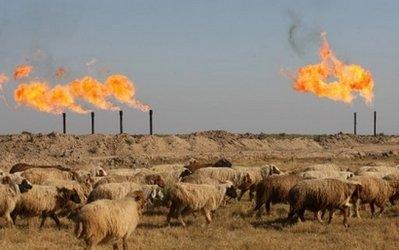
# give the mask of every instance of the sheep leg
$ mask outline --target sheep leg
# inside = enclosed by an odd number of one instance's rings
[[[383,204],[380,206],[380,210],[377,216],[380,217],[384,211],[385,209],[385,204]]]
[[[374,202],[373,202],[369,204],[370,206],[371,214],[371,218],[374,218],[375,216],[375,207]]]
[[[127,237],[123,237],[122,242],[123,240],[123,250],[128,250],[128,248]]]
[[[40,230],[41,229],[41,227],[42,229],[45,224],[45,222],[47,218],[47,214],[43,212],[41,216]]]
[[[178,208],[176,212],[178,221],[180,222],[183,227],[186,227],[186,223],[184,221],[182,217],[182,212],[184,209],[184,207],[179,207],[181,208]]]
[[[319,223],[323,224],[324,222],[322,218],[324,214],[325,210],[323,210],[323,212],[318,211],[316,212],[315,213],[317,219]]]
[[[299,212],[299,217],[302,222],[306,221],[305,220],[304,213],[305,213],[305,209],[301,209]]]
[[[252,185],[250,188],[249,194],[250,198],[250,201],[252,201],[254,197],[254,194],[256,190],[256,185]]]
[[[206,219],[206,220],[209,225],[212,221],[211,214],[209,210],[204,210],[204,212]]]
[[[349,207],[346,207],[340,210],[343,212],[344,216],[343,223],[345,227],[349,227],[349,224],[348,226],[347,222],[349,211]]]
[[[55,222],[59,230],[61,230],[61,225],[60,220],[59,220],[57,215],[54,213],[55,214],[51,214],[50,216]]]
[[[329,213],[328,224],[330,224],[332,220],[334,214],[334,210],[333,209],[329,209]]]
[[[248,189],[243,189],[245,190],[241,190],[241,192],[238,198],[238,201],[240,201],[247,190]]]
[[[171,218],[176,216],[176,204],[172,202],[172,204],[171,204],[169,212],[167,216],[167,224],[170,225]]]
[[[269,200],[265,202],[265,206],[267,215],[270,216],[271,214],[271,201]]]
[[[115,250],[119,249],[118,244],[117,242],[113,244],[113,249]]]
[[[7,223],[7,226],[13,227],[14,225],[13,221],[11,217],[10,213],[6,213],[4,216]]]
[[[361,200],[359,199],[357,199],[355,203],[354,209],[355,211],[355,216],[360,219],[361,218],[359,210]]]

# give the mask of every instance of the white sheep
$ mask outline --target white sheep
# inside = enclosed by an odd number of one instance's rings
[[[231,182],[226,182],[228,183],[217,185],[200,184],[182,183],[178,183],[173,186],[169,191],[169,195],[171,203],[170,210],[167,216],[167,223],[169,224],[172,217],[177,218],[183,227],[186,225],[181,216],[183,210],[197,211],[202,210],[205,216],[208,223],[212,222],[211,213],[214,211],[220,206],[226,195],[230,196],[232,198],[236,198],[237,196],[236,190]]]
[[[331,178],[341,180],[345,180],[354,176],[354,173],[347,171],[323,170],[325,171],[317,170],[310,170],[312,171],[308,171],[300,173],[299,172],[299,176],[303,177],[307,179],[322,179]]]
[[[145,200],[141,192],[136,192],[133,197],[128,197],[118,200],[98,200],[82,207],[76,218],[75,234],[77,238],[82,239],[86,242],[88,248],[93,249],[100,243],[105,243],[109,241],[114,241],[114,248],[118,248],[116,241],[121,240],[123,241],[123,249],[127,250],[128,248],[127,240],[128,238],[138,225],[140,211],[145,207]]]

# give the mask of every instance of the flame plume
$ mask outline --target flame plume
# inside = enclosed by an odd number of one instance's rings
[[[51,89],[47,84],[48,83],[36,81],[29,84],[20,84],[14,92],[14,98],[17,103],[26,105],[43,112],[46,112],[55,114],[59,114],[63,112],[67,109],[79,113],[87,113],[88,111],[76,104],[73,96],[70,92],[68,88],[64,86],[58,85]]]
[[[134,85],[126,76],[122,75],[112,75],[106,79],[106,85],[109,90],[115,98],[119,101],[144,112],[147,112],[150,108],[149,106],[142,103],[136,99],[134,98],[136,90]]]
[[[33,67],[29,65],[22,64],[15,67],[13,75],[15,80],[19,80],[23,78],[28,77],[29,75],[32,71]]]
[[[293,88],[297,91],[301,92],[312,93],[319,97],[325,97],[337,101],[341,101],[347,103],[351,103],[355,97],[355,94],[359,94],[365,101],[369,105],[372,101],[374,96],[373,94],[374,84],[371,73],[363,68],[359,65],[351,64],[348,65],[339,60],[332,51],[326,37],[326,32],[321,33],[322,43],[319,54],[321,59],[321,62],[317,64],[312,64],[299,68],[298,73],[294,80]],[[330,78],[334,78],[334,80],[329,81]]]

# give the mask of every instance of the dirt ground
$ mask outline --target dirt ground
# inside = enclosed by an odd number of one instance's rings
[[[342,134],[317,136],[232,134],[220,130],[186,135],[161,136],[101,135],[78,136],[53,134],[47,135],[33,135],[28,133],[0,136],[0,166],[6,171],[15,163],[22,162],[46,164],[57,163],[78,167],[85,164],[96,164],[106,168],[129,167],[144,167],[164,163],[181,163],[193,158],[211,160],[224,156],[237,165],[257,166],[266,163],[273,163],[285,171],[302,169],[311,164],[331,162],[354,171],[362,165],[381,165],[394,166],[399,164],[399,137],[389,136],[355,136]],[[129,239],[130,249],[305,249],[399,249],[399,205],[389,207],[381,218],[370,219],[369,210],[362,211],[363,219],[349,219],[350,228],[345,228],[342,224],[342,216],[336,215],[331,225],[323,225],[313,220],[311,212],[307,214],[308,221],[296,224],[287,224],[284,218],[287,216],[288,206],[283,204],[272,206],[272,216],[264,215],[261,219],[247,216],[247,212],[254,206],[245,196],[244,201],[235,201],[216,211],[212,225],[207,225],[202,215],[184,217],[188,225],[185,229],[176,222],[169,227],[165,226],[166,210],[162,209],[142,215],[139,227]],[[63,229],[57,230],[53,221],[48,220],[44,229],[38,230],[39,219],[19,220],[14,228],[3,228],[4,222],[0,221],[0,249],[82,249],[85,245],[74,237],[72,223],[63,217]],[[106,245],[100,249],[111,249],[112,245]]]

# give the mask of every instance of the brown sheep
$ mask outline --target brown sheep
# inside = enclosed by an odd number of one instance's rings
[[[203,168],[209,167],[226,168],[230,168],[232,167],[232,163],[226,159],[224,157],[216,162],[212,163],[206,163],[195,161],[197,160],[190,161],[190,163],[184,167],[189,170],[193,173],[197,170]]]
[[[208,223],[211,223],[212,219],[211,216],[211,212],[215,211],[219,207],[223,201],[226,195],[232,198],[236,198],[237,194],[236,190],[231,182],[217,185],[200,184],[182,183],[178,183],[173,186],[169,192],[169,195],[171,203],[170,210],[167,216],[167,223],[169,224],[172,217],[177,218],[183,227],[186,225],[181,216],[183,211],[203,211],[204,214]]]
[[[139,216],[146,203],[141,191],[134,193],[132,197],[128,197],[118,200],[99,200],[86,205],[81,208],[76,217],[76,221],[75,234],[77,238],[84,240],[89,249],[94,249],[99,244],[114,240],[114,249],[118,249],[117,240],[122,240],[124,250],[128,249],[127,239],[135,229],[137,227],[139,220]]]
[[[40,168],[31,168],[21,173],[21,176],[25,178],[31,182],[33,184],[42,184],[47,181],[56,180],[78,180],[79,176],[76,172],[72,171],[63,171],[58,169],[52,168],[46,168],[48,169]]]
[[[375,206],[380,208],[378,215],[382,214],[388,201],[394,204],[395,200],[399,198],[399,180],[394,180],[388,181],[381,179],[377,177],[367,176],[355,176],[349,180],[360,183],[362,185],[362,189],[357,200],[355,204],[355,216],[360,218],[359,207],[360,203],[364,204],[367,203],[370,205],[372,219],[375,215]]]
[[[165,183],[162,177],[158,174],[139,174],[132,176],[126,175],[128,176],[120,175],[114,175],[105,177],[98,181],[94,186],[94,188],[106,183],[111,183],[132,182],[142,184],[157,185],[162,188],[165,187]]]
[[[15,208],[16,204],[22,193],[29,191],[33,187],[28,181],[24,179],[21,183],[17,183],[7,176],[2,179],[2,183],[0,185],[0,213],[1,217],[5,218],[8,225],[14,225],[11,215],[11,213]]]
[[[359,193],[361,190],[361,185],[357,183],[353,183],[334,179],[312,179],[308,180],[304,180],[297,183],[289,192],[290,211],[287,219],[292,219],[296,214],[302,222],[306,220],[304,216],[305,210],[309,210],[315,213],[319,211],[329,210],[329,218],[328,223],[332,223],[331,222],[335,209],[339,209],[343,212],[344,216],[343,224],[347,227],[347,219],[350,206],[350,200],[359,198]],[[318,212],[317,219],[322,222],[320,215]]]
[[[303,177],[296,175],[277,175],[266,178],[257,185],[256,192],[256,204],[252,212],[258,211],[257,215],[260,217],[262,213],[261,209],[264,203],[265,204],[266,210],[268,215],[270,215],[271,207],[271,203],[275,204],[276,203],[284,203],[288,202],[289,192],[296,184],[304,179]]]
[[[47,217],[51,217],[56,223],[59,229],[61,225],[57,215],[58,212],[62,211],[65,207],[69,205],[69,202],[80,203],[81,201],[76,191],[65,188],[59,188],[52,186],[37,185],[33,185],[32,189],[28,192],[21,194],[21,195],[17,202],[14,210],[11,215],[14,222],[15,223],[17,216],[27,217],[31,217],[40,216],[41,220],[40,229],[44,226],[45,221]]]
[[[38,168],[47,169],[52,168],[57,169],[63,171],[70,171],[71,169],[64,167],[60,165],[35,165],[24,163],[16,163],[18,164],[13,165],[9,172],[11,174],[18,172],[22,172],[29,169],[34,168]]]

